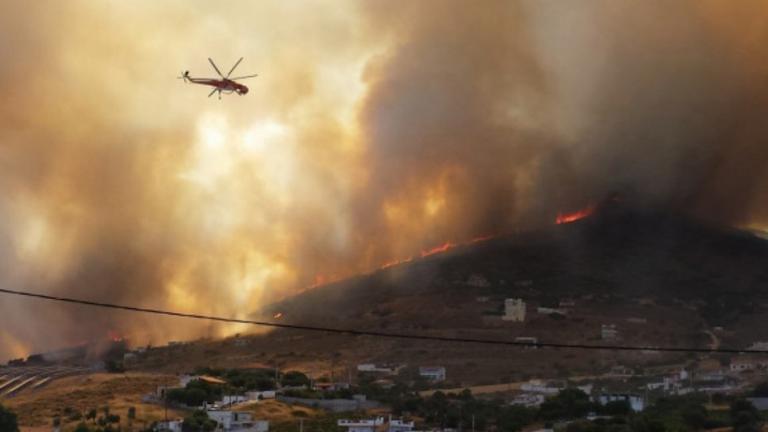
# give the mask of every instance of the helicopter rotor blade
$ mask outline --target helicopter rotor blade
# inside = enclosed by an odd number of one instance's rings
[[[226,78],[230,78],[229,77],[235,69],[240,63],[243,59],[243,57],[241,57],[235,64],[231,69],[227,75]]]
[[[221,78],[225,78],[219,70],[211,58],[208,58],[208,59],[210,63],[213,67],[217,73]]]
[[[233,78],[230,78],[230,80],[234,81],[244,79],[256,77],[259,75],[257,74],[252,74],[254,75],[250,75]]]

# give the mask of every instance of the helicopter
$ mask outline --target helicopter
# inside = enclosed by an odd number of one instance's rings
[[[197,78],[190,76],[188,70],[183,72],[178,78],[190,83],[211,86],[215,88],[209,93],[208,97],[211,97],[214,93],[218,92],[219,99],[221,99],[221,93],[227,94],[236,93],[241,96],[247,94],[250,89],[246,86],[235,81],[250,78],[257,77],[258,74],[249,75],[230,78],[231,75],[244,58],[242,56],[234,65],[226,76],[222,74],[212,59],[208,57],[208,60],[215,71],[219,75],[220,79],[212,78]]]

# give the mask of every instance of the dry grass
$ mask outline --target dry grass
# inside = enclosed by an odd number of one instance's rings
[[[300,418],[311,418],[322,414],[322,411],[317,410],[310,408],[297,405],[292,405],[274,400],[263,400],[265,401],[255,402],[251,404],[241,406],[237,411],[244,411],[252,413],[254,418],[268,420],[275,423],[280,423],[295,422]]]
[[[101,416],[101,407],[109,406],[110,413],[121,416],[121,425],[128,426],[127,412],[130,406],[136,407],[136,419],[134,424],[139,425],[162,419],[164,415],[164,407],[142,403],[141,397],[156,390],[157,386],[172,384],[178,382],[175,376],[141,373],[115,374],[100,373],[57,380],[41,390],[21,395],[3,402],[18,414],[20,425],[27,427],[40,427],[52,424],[53,417],[60,415],[64,429],[74,426],[78,421],[69,421],[63,414],[66,408],[84,414],[95,407]],[[183,413],[169,410],[169,418],[181,417]]]

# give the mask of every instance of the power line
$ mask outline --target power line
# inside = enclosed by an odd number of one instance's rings
[[[282,323],[231,318],[210,315],[196,314],[94,301],[22,291],[12,290],[0,288],[0,293],[74,304],[176,317],[231,323],[246,324],[276,328],[363,336],[430,341],[453,343],[468,343],[492,345],[544,348],[558,348],[592,350],[627,351],[683,352],[690,353],[745,353],[768,354],[768,350],[721,348],[672,347],[650,346],[577,344],[538,342],[524,342],[501,340],[438,336],[432,335],[385,332]]]

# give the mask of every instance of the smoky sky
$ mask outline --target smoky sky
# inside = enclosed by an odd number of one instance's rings
[[[438,244],[550,223],[558,211],[578,208],[616,191],[629,190],[643,203],[668,205],[727,224],[760,226],[768,221],[765,168],[767,161],[766,13],[761,2],[657,1],[588,1],[571,4],[545,1],[493,2],[448,1],[380,2],[232,3],[223,8],[188,2],[113,4],[40,2],[0,14],[0,193],[0,268],[5,286],[142,305],[245,317],[270,302],[318,282],[370,271],[384,262],[413,255]],[[222,333],[217,327],[49,305],[3,297],[0,304],[0,358],[96,338],[113,329],[144,342]],[[226,69],[243,55],[242,73],[259,73],[247,97],[206,98],[206,89],[184,85],[174,77],[188,68],[194,76],[209,76],[208,55]]]

